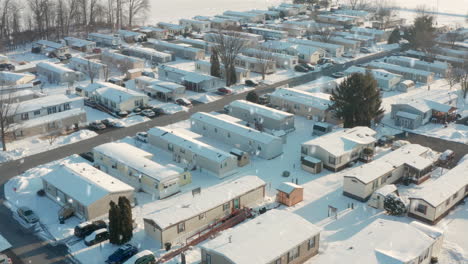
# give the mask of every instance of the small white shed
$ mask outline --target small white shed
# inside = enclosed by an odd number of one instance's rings
[[[380,209],[384,209],[384,201],[386,196],[393,193],[398,194],[398,190],[397,188],[394,184],[390,184],[382,187],[375,191],[372,195],[368,202],[368,205],[375,208]]]

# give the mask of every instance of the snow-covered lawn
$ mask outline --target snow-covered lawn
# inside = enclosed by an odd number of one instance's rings
[[[69,144],[93,137],[97,135],[95,132],[85,129],[72,133],[68,135],[57,137],[37,136],[11,142],[7,144],[7,152],[0,151],[0,163],[12,160],[20,159],[25,157],[43,152],[63,146]]]

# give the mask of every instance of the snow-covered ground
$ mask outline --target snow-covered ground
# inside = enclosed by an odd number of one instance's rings
[[[85,129],[67,135],[58,137],[38,136],[28,138],[7,143],[7,152],[0,151],[0,163],[23,158],[27,156],[33,155],[63,146],[69,144],[93,137],[97,135],[95,132]]]
[[[281,182],[295,180],[304,187],[304,201],[292,207],[287,208],[282,205],[279,209],[293,211],[315,224],[328,227],[324,230],[321,243],[324,251],[329,243],[335,243],[345,236],[349,237],[375,219],[380,218],[389,218],[381,211],[368,207],[365,203],[361,203],[342,195],[342,173],[332,173],[326,170],[319,174],[311,174],[302,170],[300,166],[300,144],[313,138],[310,129],[314,122],[301,117],[296,117],[296,130],[288,135],[283,155],[272,160],[266,160],[256,157],[252,157],[251,164],[239,169],[238,173],[228,179],[249,175],[257,175],[267,182],[267,197],[274,197],[276,188]],[[5,185],[5,194],[13,211],[19,206],[25,205],[36,209],[41,220],[47,227],[56,240],[67,239],[71,234],[73,227],[80,221],[76,218],[72,218],[64,225],[58,224],[56,213],[59,207],[52,201],[44,197],[37,198],[36,192],[41,188],[40,177],[53,167],[55,163],[51,163],[28,171],[22,175],[14,178]],[[455,249],[464,248],[468,242],[468,238],[459,232],[452,230],[450,225],[456,226],[465,224],[468,219],[467,206],[460,206],[456,212],[447,217],[451,222],[446,225],[449,229],[443,255],[449,261],[441,263],[463,263],[458,261],[463,257],[464,261],[468,261],[464,253],[455,254]],[[138,223],[132,243],[138,245],[140,249],[148,249],[159,255],[164,254],[157,246],[145,233],[143,229],[142,217],[147,213],[155,210],[161,204],[145,193],[137,193],[138,205],[133,211]],[[83,263],[92,264],[102,263],[117,247],[106,242],[89,248],[78,242],[70,246],[71,252]],[[193,183],[183,187],[181,191],[186,192],[196,187],[208,188],[223,181],[213,176],[194,171],[192,175]],[[164,164],[173,163],[170,154],[127,136],[123,141],[155,154],[154,159]],[[329,204],[339,209],[341,221],[334,223],[327,216]],[[199,140],[229,152],[231,147],[222,142],[202,137]],[[194,247],[187,254],[188,263],[198,263],[200,259],[200,253],[198,248]],[[186,120],[169,126],[173,128],[190,128],[190,121]],[[376,152],[378,156],[383,155],[390,150],[378,148]],[[292,175],[288,178],[284,178],[280,175],[287,169]],[[79,157],[73,156],[70,161],[83,160]],[[168,263],[174,264],[179,262],[177,258]],[[348,209],[350,203],[354,204],[354,210]],[[404,222],[414,220],[409,218],[405,218]],[[464,210],[465,214],[458,214],[460,210]]]

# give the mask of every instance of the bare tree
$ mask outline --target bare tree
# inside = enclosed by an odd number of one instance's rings
[[[7,151],[7,140],[8,134],[10,129],[13,124],[13,117],[16,113],[19,106],[19,104],[15,102],[14,92],[10,91],[3,91],[3,85],[1,85],[2,90],[0,90],[0,134],[2,139],[2,143],[3,151]]]
[[[449,86],[451,90],[455,84],[458,83],[458,77],[455,69],[452,69],[446,74],[445,78]]]
[[[90,59],[87,59],[88,70],[88,74],[90,78],[91,83],[94,83],[95,76],[97,75],[96,69],[93,67],[92,68],[92,63]]]
[[[383,28],[385,29],[389,26],[389,22],[396,16],[396,12],[395,5],[393,2],[392,2],[384,0],[377,2],[376,10],[375,15],[375,19],[380,22],[381,22]]]
[[[454,31],[446,33],[445,38],[448,43],[449,43],[452,48],[455,46],[455,42],[459,39],[461,38],[461,36],[459,32]]]
[[[211,41],[217,44],[214,48],[219,56],[225,68],[226,76],[226,86],[230,86],[236,82],[234,79],[233,74],[235,77],[235,60],[244,48],[246,45],[246,40],[240,37],[239,32],[229,32],[223,33],[219,32],[213,35]]]
[[[328,28],[324,27],[319,27],[317,31],[314,32],[314,35],[316,35],[318,40],[322,42],[328,43],[332,37],[333,35],[333,31]]]
[[[347,0],[348,2],[348,4],[352,10],[363,9],[364,9],[368,8],[369,4],[368,0]]]
[[[46,137],[49,144],[50,145],[52,145],[57,139],[60,135],[60,133],[52,133],[46,136]]]
[[[148,0],[128,0],[128,27],[132,27],[134,19],[137,15],[143,15],[149,11],[150,5]]]

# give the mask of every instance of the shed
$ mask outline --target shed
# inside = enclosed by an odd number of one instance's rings
[[[320,136],[326,134],[332,131],[333,127],[333,125],[328,123],[322,122],[315,122],[313,128],[312,135],[315,135]]]
[[[302,169],[311,173],[316,174],[321,172],[323,166],[323,162],[320,160],[310,156],[304,156],[302,157],[301,158],[301,165]]]
[[[393,184],[388,184],[390,185],[385,185],[374,192],[368,202],[368,205],[375,208],[380,209],[384,209],[384,201],[387,195],[394,193],[398,193],[397,187]]]
[[[304,188],[302,186],[289,182],[283,182],[278,186],[277,191],[278,189],[277,196],[277,201],[287,206],[292,206],[302,201],[303,201],[303,192]]]
[[[250,163],[250,157],[248,153],[244,151],[234,148],[230,150],[230,154],[234,155],[237,159],[237,165],[240,167],[242,167]]]

